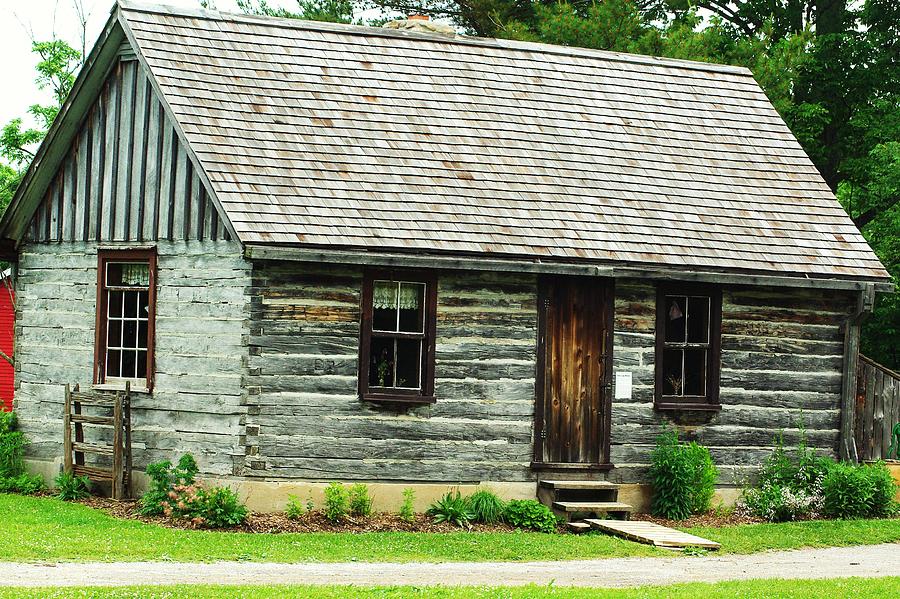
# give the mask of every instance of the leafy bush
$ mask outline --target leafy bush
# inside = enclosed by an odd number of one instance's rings
[[[141,498],[141,513],[148,515],[162,515],[166,517],[186,519],[195,525],[215,528],[242,524],[246,519],[248,511],[233,490],[225,487],[207,487],[195,481],[199,469],[192,455],[186,454],[179,459],[178,463],[174,468],[169,460],[148,465],[146,471],[151,480],[148,490]]]
[[[857,465],[841,463],[832,466],[823,481],[824,511],[827,516],[835,518],[859,518],[885,516],[895,511],[894,499],[896,488],[890,473],[883,462],[872,465]]]
[[[679,442],[677,432],[669,430],[658,438],[656,447],[651,455],[650,475],[653,487],[652,511],[654,515],[675,520],[684,519],[695,513],[702,513],[709,510],[717,474],[708,449],[694,442],[686,443]]]
[[[503,520],[513,527],[549,533],[556,532],[557,519],[551,509],[535,500],[512,500],[506,503],[503,513]]]
[[[213,487],[209,488],[199,487],[193,496],[185,495],[186,515],[196,525],[217,528],[240,525],[247,519],[248,509],[243,505],[238,496],[232,489],[225,487]]]
[[[415,520],[414,501],[415,493],[412,488],[407,488],[403,490],[403,500],[399,512],[400,519],[406,522],[412,522]]]
[[[433,518],[436,523],[441,523],[445,522],[453,524],[459,527],[466,527],[475,517],[469,502],[467,498],[462,497],[458,489],[454,492],[448,492],[439,499],[430,505],[426,513]]]
[[[474,516],[473,521],[490,524],[499,522],[502,518],[504,507],[504,502],[494,493],[488,490],[479,490],[472,494],[468,499],[472,512]]]
[[[142,495],[140,513],[147,515],[162,515],[165,508],[164,504],[171,499],[170,494],[176,485],[189,486],[194,484],[196,476],[199,471],[195,460],[191,454],[184,454],[174,468],[169,460],[150,464],[146,467],[146,472],[150,479],[148,490]]]
[[[14,412],[0,411],[0,479],[13,478],[17,477],[24,472],[24,454],[25,438],[23,433],[17,431],[17,418]]]
[[[17,476],[6,478],[0,478],[0,493],[17,493],[27,495],[35,494],[45,489],[43,477],[39,475],[32,475],[23,473]]]
[[[289,495],[288,501],[285,510],[286,516],[290,519],[299,519],[307,512],[296,495]]]
[[[54,482],[56,488],[58,492],[58,498],[65,501],[70,501],[80,499],[89,496],[89,490],[90,482],[87,476],[75,476],[70,473],[64,472],[57,476]]]
[[[738,513],[753,516],[774,522],[792,521],[819,518],[823,514],[824,500],[822,487],[823,481],[830,468],[835,464],[834,459],[817,456],[814,451],[807,446],[804,430],[800,426],[800,440],[794,454],[789,454],[784,448],[782,435],[776,437],[773,452],[764,462],[756,488],[746,488],[737,506]]]
[[[349,505],[350,513],[354,516],[362,517],[366,518],[371,516],[373,500],[368,491],[368,487],[364,484],[353,484],[349,490]]]
[[[345,520],[349,514],[349,494],[346,488],[340,483],[334,482],[328,485],[324,491],[325,499],[324,509],[326,518],[330,521],[336,523]]]

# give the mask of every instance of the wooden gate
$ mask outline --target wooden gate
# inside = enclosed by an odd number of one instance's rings
[[[541,278],[539,304],[540,315],[536,391],[536,409],[534,467],[601,467],[609,463],[609,398],[611,346],[612,284],[600,278],[565,276],[553,276]]]
[[[888,458],[888,450],[892,442],[892,430],[900,421],[900,375],[864,356],[860,355],[857,373],[855,428],[854,434],[858,457],[860,461],[884,459]]]

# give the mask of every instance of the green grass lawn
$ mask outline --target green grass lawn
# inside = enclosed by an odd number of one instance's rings
[[[115,519],[99,511],[53,499],[0,494],[0,538],[17,540],[5,545],[2,559],[13,561],[125,561],[148,560],[198,561],[241,560],[284,562],[390,561],[394,562],[565,560],[635,556],[672,556],[670,552],[600,534],[576,535],[550,535],[535,533],[346,533],[260,534],[175,530],[133,521]],[[718,529],[685,529],[689,532],[721,542],[725,553],[751,553],[761,550],[900,542],[900,520],[862,520],[738,526]]]
[[[342,586],[313,587],[309,586],[260,587],[194,586],[61,589],[48,588],[26,589],[0,589],[0,599],[12,597],[59,599],[80,598],[104,598],[115,599],[138,598],[270,598],[343,599],[349,597],[371,599],[415,598],[428,599],[535,599],[549,597],[580,599],[691,599],[699,597],[707,599],[733,599],[777,597],[797,599],[832,598],[876,598],[896,596],[900,582],[899,578],[868,579],[852,578],[825,580],[763,580],[741,581],[710,584],[698,583],[628,589],[587,589],[556,587],[502,587],[492,588],[470,587],[382,587],[369,588]]]

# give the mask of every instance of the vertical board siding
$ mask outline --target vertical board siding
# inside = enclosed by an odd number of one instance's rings
[[[859,460],[898,459],[899,455],[889,454],[889,450],[893,441],[893,427],[900,423],[900,375],[861,355],[859,361],[856,384],[855,423],[854,437]]]
[[[134,60],[121,60],[113,70],[60,169],[33,218],[27,240],[39,242],[80,241],[211,240],[225,239],[224,225],[164,113],[163,108],[138,62]],[[205,218],[206,214],[216,214],[216,218]]]
[[[654,411],[655,310],[656,292],[654,285],[636,281],[617,281],[614,353],[614,369],[633,372],[633,396],[630,400],[614,399],[612,409],[612,461],[616,466],[609,479],[624,482],[644,482],[656,437],[672,424],[678,428],[684,438],[695,439],[709,447],[720,472],[720,484],[735,484],[754,472],[773,448],[776,435],[782,430],[786,446],[796,445],[801,435],[801,422],[809,445],[832,456],[836,452],[839,433],[843,349],[841,327],[851,306],[850,295],[826,291],[723,288],[721,377],[720,392],[721,411],[711,413]]]
[[[361,270],[353,267],[332,267],[293,263],[256,262],[253,270],[247,436],[247,476],[324,480],[341,479],[435,481],[531,480],[529,468],[532,449],[536,325],[534,278],[470,273],[439,274],[437,318],[435,404],[397,409],[358,400],[357,375]]]
[[[158,243],[158,295],[156,320],[155,385],[152,394],[134,393],[132,415],[134,467],[142,471],[150,461],[177,460],[185,452],[193,453],[205,474],[232,475],[243,465],[245,454],[242,443],[245,400],[242,382],[246,370],[249,270],[236,243],[192,242]],[[29,439],[28,458],[62,459],[63,388],[66,383],[90,386],[93,374],[95,309],[97,288],[97,244],[80,242],[60,244],[27,244],[22,251],[17,282],[17,409],[21,427]]]

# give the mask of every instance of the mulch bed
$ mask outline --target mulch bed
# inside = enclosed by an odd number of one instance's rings
[[[374,513],[370,518],[350,518],[339,524],[333,523],[326,519],[321,511],[312,511],[297,519],[290,519],[283,513],[264,513],[250,512],[244,525],[219,530],[234,532],[259,533],[290,533],[335,532],[365,533],[370,532],[422,532],[439,533],[458,532],[468,530],[474,532],[511,532],[517,529],[501,524],[493,525],[473,524],[466,530],[447,524],[437,524],[423,514],[417,514],[412,522],[407,522],[399,518],[398,514],[384,513]],[[122,519],[135,520],[175,529],[197,529],[198,527],[186,520],[176,520],[163,517],[145,516],[138,512],[138,501],[115,501],[109,498],[89,497],[76,502],[102,511],[114,517]]]
[[[674,528],[706,527],[715,528],[737,525],[759,523],[764,522],[764,520],[748,516],[741,516],[730,510],[721,512],[711,511],[704,514],[695,515],[685,520],[670,520],[653,516],[649,514],[637,513],[632,514],[631,518],[635,520],[651,522],[667,527]]]

